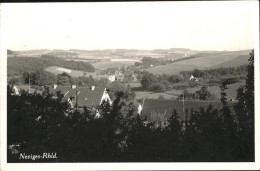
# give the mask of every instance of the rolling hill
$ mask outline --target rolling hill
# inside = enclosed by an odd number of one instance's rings
[[[249,55],[241,55],[239,56],[238,56],[235,58],[228,61],[226,61],[218,65],[213,66],[213,68],[226,67],[236,67],[241,65],[248,64]]]
[[[249,55],[251,51],[252,50],[244,50],[240,51],[229,51],[217,53],[210,53],[201,55],[197,54],[195,58],[193,58],[185,60],[175,62],[170,64],[157,66],[152,68],[147,69],[147,71],[152,73],[155,74],[177,74],[182,71],[187,71],[195,69],[206,69],[222,67],[232,67],[241,65],[249,63],[248,62]]]

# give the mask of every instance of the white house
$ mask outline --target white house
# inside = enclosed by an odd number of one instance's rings
[[[76,107],[81,108],[87,107],[88,108],[95,108],[99,106],[104,101],[106,101],[112,104],[112,102],[107,91],[105,87],[97,87],[93,86],[89,87],[76,87],[76,85],[68,86],[60,86],[54,85],[53,87],[49,87],[49,92],[52,93],[57,96],[60,95],[62,96],[62,100],[64,101],[68,101],[72,108]]]
[[[110,75],[107,77],[110,82],[114,82],[116,80],[116,76],[114,75]]]

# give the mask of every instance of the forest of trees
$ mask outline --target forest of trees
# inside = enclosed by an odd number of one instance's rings
[[[33,72],[29,72],[25,71],[22,76],[22,80],[20,80],[20,84],[21,83],[29,84],[29,80],[30,81],[30,85],[39,85],[37,86],[51,85],[55,84],[57,81],[57,77],[53,74],[43,70],[44,69],[40,69]],[[17,83],[19,83],[18,81]],[[11,81],[12,83],[12,80]]]
[[[141,82],[142,87],[146,90],[156,92],[163,92],[172,89],[175,85],[177,83],[184,82],[188,82],[186,86],[191,87],[195,86],[201,83],[197,82],[190,82],[190,78],[192,74],[195,78],[201,78],[202,81],[210,85],[218,85],[222,83],[223,82],[227,82],[228,84],[232,84],[238,82],[242,80],[245,80],[247,72],[247,65],[241,65],[243,66],[224,68],[220,68],[207,70],[203,70],[195,69],[192,71],[182,71],[179,75],[173,74],[169,74],[157,75],[144,71],[142,75]]]
[[[78,70],[89,72],[93,72],[95,71],[94,67],[90,64],[85,62],[67,61],[60,58],[49,56],[44,56],[43,54],[43,56],[39,58],[35,57],[9,57],[7,60],[7,69],[8,77],[17,76],[19,76],[26,71],[29,72],[35,72],[40,69],[44,69],[50,66],[55,66],[67,68],[67,69]]]
[[[184,98],[186,100],[216,100],[216,95],[212,93],[208,90],[208,87],[204,86],[202,86],[200,90],[199,90],[194,93],[190,93],[186,90],[183,90],[183,93],[180,95],[179,95],[177,99],[182,100]],[[226,81],[225,83],[227,83]]]
[[[146,90],[157,92],[163,92],[167,90],[172,89],[174,84],[183,81],[183,78],[178,75],[169,75],[165,74],[157,76],[151,73],[144,71],[142,75],[141,83],[142,87]]]
[[[229,79],[234,78],[238,79],[241,78],[245,78],[247,71],[247,65],[240,65],[242,66],[234,67],[228,67],[226,68],[222,67],[214,69],[204,70],[195,69],[192,71],[184,71],[180,72],[180,76],[181,74],[185,79],[189,79],[191,75],[198,78],[199,77],[203,78],[205,80],[216,80],[219,82],[223,81],[223,79]]]
[[[107,103],[103,103],[100,107],[101,118],[96,118],[92,112],[86,109],[84,113],[70,112],[67,110],[68,106],[66,103],[61,103],[61,98],[53,99],[52,96],[46,93],[40,94],[31,94],[24,92],[19,96],[12,96],[12,88],[8,85],[7,102],[7,142],[8,144],[7,155],[8,162],[197,162],[251,162],[255,160],[254,149],[254,55],[252,51],[249,61],[248,72],[246,79],[246,85],[238,89],[237,102],[232,110],[228,107],[226,96],[227,83],[223,81],[220,86],[221,90],[221,101],[223,106],[221,110],[213,109],[211,105],[205,110],[196,111],[191,117],[190,121],[186,121],[184,124],[179,121],[179,116],[175,111],[168,121],[168,125],[163,129],[148,122],[137,113],[137,109],[132,97],[127,91],[117,91],[112,106]],[[57,152],[57,159],[19,160],[19,153],[34,154],[40,154],[44,152]]]
[[[160,65],[164,65],[168,64],[172,62],[171,60],[167,60],[158,58],[147,57],[143,57],[142,59],[142,63],[138,63],[138,62],[134,65],[138,66],[139,65],[144,65],[146,67],[150,67],[151,65],[155,66]]]

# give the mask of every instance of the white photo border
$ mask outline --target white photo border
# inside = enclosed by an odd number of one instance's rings
[[[1,153],[1,164],[0,166],[2,171],[11,170],[27,170],[94,170],[224,170],[256,170],[260,169],[260,158],[259,154],[260,148],[260,136],[259,132],[260,128],[259,104],[259,98],[260,94],[259,87],[260,83],[259,80],[260,76],[259,59],[259,1],[247,1],[250,3],[255,3],[255,45],[254,49],[255,61],[255,155],[255,162],[213,162],[215,163],[207,162],[200,162],[196,163],[194,162],[190,163],[186,162],[180,163],[139,163],[7,163],[7,99],[6,91],[7,79],[7,43],[8,39],[6,34],[7,30],[5,23],[8,19],[5,15],[5,6],[10,4],[0,4],[0,63],[0,117],[1,125],[0,123],[1,137],[0,147]],[[197,3],[202,3],[206,1],[202,1]],[[112,3],[118,3],[116,2],[109,2]],[[137,2],[131,2],[134,3],[139,3]]]

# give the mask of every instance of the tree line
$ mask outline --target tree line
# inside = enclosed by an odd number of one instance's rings
[[[145,67],[150,67],[151,65],[154,66],[160,65],[164,65],[168,64],[172,62],[172,60],[164,59],[157,58],[147,57],[143,57],[142,59],[142,63],[138,62],[135,63],[135,66],[138,66],[143,65]]]
[[[237,91],[237,102],[232,109],[228,106],[226,96],[227,82],[220,84],[222,109],[213,109],[211,105],[205,110],[202,108],[192,114],[190,120],[183,123],[179,120],[179,115],[174,111],[168,121],[168,125],[164,128],[157,126],[153,123],[142,117],[137,113],[137,109],[132,97],[127,91],[120,91],[116,93],[116,97],[112,106],[105,102],[98,108],[101,116],[99,119],[91,110],[85,109],[84,113],[72,112],[68,109],[67,103],[62,103],[61,98],[53,99],[51,95],[47,93],[39,94],[30,94],[24,91],[20,96],[12,96],[12,88],[8,87],[7,118],[8,158],[8,162],[197,162],[242,162],[254,161],[254,55],[252,51],[249,61],[246,85],[241,87]],[[53,159],[30,161],[19,160],[19,153],[38,154],[43,152],[57,152],[57,158]]]

